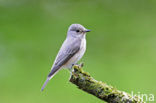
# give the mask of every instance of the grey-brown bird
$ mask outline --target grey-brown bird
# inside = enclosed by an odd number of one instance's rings
[[[48,82],[57,72],[63,68],[67,68],[71,70],[73,65],[77,63],[82,57],[84,54],[86,50],[86,32],[87,32],[91,31],[87,29],[83,26],[79,24],[72,24],[69,28],[67,34],[67,36],[60,49],[56,57],[50,72],[41,90],[43,91],[43,90]]]

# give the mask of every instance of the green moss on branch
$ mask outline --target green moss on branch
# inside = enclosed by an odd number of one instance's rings
[[[74,70],[72,72],[71,79],[70,77],[70,82],[78,86],[78,88],[101,99],[102,100],[103,100],[109,103],[146,103],[142,101],[143,100],[137,97],[133,97],[129,94],[125,92],[117,90],[117,89],[111,86],[106,84],[106,83],[99,81],[98,81],[91,77],[89,73],[85,72],[82,70],[82,66],[74,66]]]

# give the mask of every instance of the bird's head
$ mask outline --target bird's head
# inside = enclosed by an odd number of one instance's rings
[[[71,24],[73,25],[69,25],[71,26],[69,27],[67,35],[69,36],[80,37],[84,37],[86,33],[86,32],[90,32],[91,31],[85,28],[85,27],[80,24]]]

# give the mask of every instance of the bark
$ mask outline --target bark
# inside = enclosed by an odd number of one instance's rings
[[[95,80],[93,77],[91,77],[89,73],[83,71],[82,66],[84,65],[75,65],[74,67],[74,71],[73,69],[72,74],[70,78],[70,82],[76,85],[77,85],[78,88],[88,93],[93,95],[102,100],[109,103],[145,103],[141,98],[137,97],[138,96],[133,97],[129,94],[125,92],[118,90],[115,88],[103,82]]]

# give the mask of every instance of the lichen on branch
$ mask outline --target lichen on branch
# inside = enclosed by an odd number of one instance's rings
[[[89,73],[83,71],[82,67],[84,66],[82,65],[75,65],[73,68],[72,74],[70,78],[70,82],[78,86],[78,88],[82,90],[99,98],[100,99],[109,103],[145,103],[141,98],[137,97],[138,96],[133,97],[129,94],[125,92],[118,90],[115,88],[103,82],[95,80],[93,77],[91,77]]]

